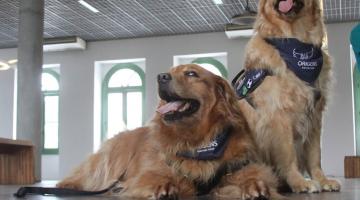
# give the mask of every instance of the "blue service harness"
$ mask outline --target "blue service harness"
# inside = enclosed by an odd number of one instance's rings
[[[288,69],[294,72],[296,76],[302,80],[310,85],[313,85],[317,78],[318,78],[322,68],[323,62],[323,57],[321,49],[317,47],[312,44],[304,43],[295,38],[268,38],[264,40],[275,48],[276,48],[280,55],[287,65]],[[248,95],[256,89],[262,82],[267,76],[272,75],[271,71],[264,69],[246,69],[248,70],[243,70],[233,79],[232,84],[239,98],[242,99],[244,98],[254,107],[250,98]],[[319,94],[315,94],[315,99],[319,99]]]
[[[219,134],[207,145],[203,147],[197,149],[193,152],[190,151],[178,152],[177,155],[178,156],[190,159],[201,160],[212,160],[220,158],[223,154],[226,148],[230,134],[232,128],[231,127],[227,127]]]
[[[204,147],[198,148],[194,152],[186,151],[177,153],[176,155],[183,158],[201,161],[209,161],[218,159],[222,157],[227,146],[233,129],[231,126],[226,128],[212,140],[209,144]],[[206,195],[215,187],[220,183],[222,177],[226,175],[226,174],[230,174],[235,172],[241,169],[249,164],[251,162],[247,159],[242,160],[235,160],[229,161],[220,166],[217,170],[213,177],[209,180],[205,182],[201,180],[194,180],[193,183],[196,188],[197,192],[197,196]]]
[[[295,38],[273,38],[269,39],[265,39],[268,43],[272,45],[279,51],[280,55],[286,63],[288,68],[294,72],[300,79],[312,85],[313,85],[316,80],[319,76],[323,65],[323,57],[322,52],[320,47],[317,47],[312,44],[302,42]]]

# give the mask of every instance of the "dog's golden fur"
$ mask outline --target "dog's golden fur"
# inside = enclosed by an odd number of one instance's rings
[[[119,186],[125,188],[119,193],[110,193],[114,195],[144,198],[171,198],[175,196],[189,196],[197,194],[193,183],[195,180],[207,182],[224,163],[233,162],[240,162],[248,159],[255,160],[256,156],[255,147],[250,132],[243,115],[240,111],[235,94],[225,80],[198,66],[191,64],[172,68],[170,72],[171,78],[168,87],[169,92],[174,93],[179,97],[194,99],[200,103],[199,109],[191,115],[175,120],[165,120],[162,114],[157,113],[147,127],[121,133],[106,142],[97,153],[93,154],[72,173],[58,184],[58,187],[88,190],[99,190],[107,187],[121,177]],[[261,195],[273,198],[278,197],[276,191],[277,182],[270,169],[264,166],[252,163],[237,171],[222,177],[220,183],[210,192],[222,197],[232,197],[240,199],[251,199]],[[201,161],[182,157],[175,154],[182,151],[191,151],[209,143],[215,136],[225,128],[230,126],[232,127],[229,141],[222,157],[214,160]],[[196,73],[197,77],[185,75],[189,72]],[[159,106],[169,103],[161,100]]]
[[[264,81],[250,96],[251,99],[256,106],[255,110],[244,100],[240,101],[241,107],[248,122],[261,153],[262,160],[273,166],[280,178],[287,182],[294,192],[338,191],[341,185],[336,181],[327,179],[321,168],[320,142],[321,136],[322,116],[326,105],[331,77],[331,63],[328,54],[324,51],[322,52],[324,59],[322,70],[313,87],[299,79],[287,66],[275,48],[266,42],[264,38],[296,38],[301,41],[321,47],[325,32],[322,14],[319,0],[294,0],[294,3],[304,3],[304,6],[300,12],[289,15],[282,14],[276,10],[275,5],[280,0],[260,0],[258,8],[258,16],[254,27],[257,34],[248,42],[245,59],[245,69],[262,68],[270,69],[274,76],[267,76]],[[314,99],[314,90],[320,91],[321,96],[319,100]],[[304,171],[308,173],[313,180],[308,181],[303,178]]]

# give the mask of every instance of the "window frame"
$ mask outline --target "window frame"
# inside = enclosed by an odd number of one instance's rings
[[[59,154],[59,147],[54,149],[51,149],[45,148],[45,97],[48,96],[57,96],[60,101],[60,74],[54,70],[52,69],[43,69],[42,72],[42,74],[46,73],[52,76],[57,80],[59,87],[59,89],[58,90],[54,90],[42,91],[42,99],[41,103],[42,113],[42,131],[41,129],[42,135],[41,139],[42,145],[42,154],[45,155],[55,155]],[[58,124],[60,124],[60,120],[59,111],[58,114]],[[58,127],[58,139],[59,137],[59,125]],[[59,108],[60,106],[58,102],[58,104],[58,110],[60,110]],[[58,145],[59,145],[59,141],[58,140]]]
[[[123,115],[124,123],[127,124],[127,96],[126,94],[130,92],[142,92],[142,125],[144,125],[145,114],[144,110],[145,106],[145,73],[143,69],[134,63],[120,63],[114,65],[106,74],[102,82],[101,99],[101,141],[105,141],[107,138],[107,134],[108,112],[108,94],[113,93],[123,93]],[[113,75],[118,71],[124,69],[128,69],[132,70],[140,76],[141,82],[141,86],[114,87],[108,88],[109,82]]]
[[[190,63],[195,64],[210,64],[214,66],[219,70],[221,74],[224,78],[228,78],[228,72],[226,68],[221,62],[216,59],[212,57],[200,57],[195,59]]]

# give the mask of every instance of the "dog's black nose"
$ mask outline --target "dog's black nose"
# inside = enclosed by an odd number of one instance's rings
[[[170,81],[172,79],[170,74],[168,73],[160,73],[158,76],[158,83],[166,83]]]

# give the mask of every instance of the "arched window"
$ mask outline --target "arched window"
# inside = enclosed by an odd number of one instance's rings
[[[221,76],[225,78],[227,78],[228,74],[226,69],[224,65],[219,61],[211,57],[204,57],[202,58],[198,58],[192,61],[192,63],[197,64],[211,72],[219,76]]]
[[[145,75],[143,70],[137,65],[130,63],[125,63],[123,64],[118,64],[111,68],[109,72],[105,76],[102,86],[102,140],[110,138],[121,131],[133,129],[143,125],[144,91],[144,81]]]
[[[58,141],[59,119],[59,74],[55,71],[51,69],[44,69],[42,75],[42,82],[41,80],[43,98],[42,105],[42,109],[43,113],[42,118],[42,124],[43,128],[42,129],[43,135],[42,139],[43,149],[43,154],[58,154]]]

